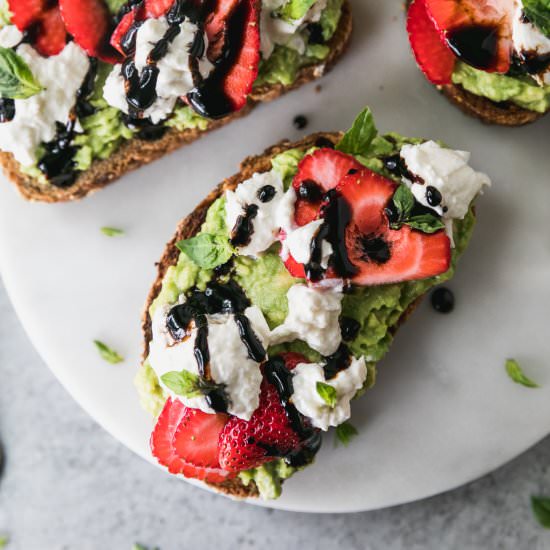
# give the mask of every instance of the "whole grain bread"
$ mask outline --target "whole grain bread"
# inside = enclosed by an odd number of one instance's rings
[[[176,245],[177,241],[190,238],[198,233],[205,220],[207,211],[216,199],[223,195],[226,190],[234,190],[238,184],[248,179],[256,172],[264,172],[271,169],[271,158],[289,149],[298,148],[306,150],[315,145],[320,139],[328,140],[334,144],[341,138],[342,133],[334,133],[319,133],[308,136],[297,142],[284,141],[268,149],[261,155],[248,157],[241,163],[239,172],[221,183],[185,218],[179,223],[175,235],[167,244],[160,260],[156,265],[157,269],[157,276],[148,295],[142,317],[143,347],[142,361],[146,361],[149,351],[149,344],[152,338],[152,322],[149,312],[149,308],[161,290],[163,279],[169,267],[177,264],[180,252]],[[259,493],[257,488],[253,482],[246,486],[237,478],[220,484],[209,484],[216,490],[236,498],[257,497]],[[391,333],[395,334],[400,325],[407,319],[421,301],[420,297],[404,312],[396,324],[390,328]]]
[[[337,30],[328,44],[330,52],[327,58],[318,64],[306,66],[299,71],[297,78],[292,85],[266,84],[255,88],[249,96],[248,104],[243,109],[220,120],[211,121],[206,130],[192,129],[181,131],[169,129],[162,138],[155,141],[132,139],[122,144],[115,153],[105,160],[96,160],[88,170],[80,174],[74,184],[67,188],[61,188],[48,184],[44,185],[36,179],[22,172],[20,165],[10,153],[0,152],[0,163],[8,179],[14,183],[22,196],[29,201],[54,202],[65,202],[82,198],[100,189],[128,172],[153,161],[185,145],[197,140],[205,134],[249,113],[256,105],[273,100],[285,93],[321,77],[334,66],[346,50],[350,41],[352,30],[352,16],[349,1],[345,0],[343,6],[342,13]]]

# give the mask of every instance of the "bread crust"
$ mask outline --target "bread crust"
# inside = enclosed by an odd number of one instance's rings
[[[153,161],[187,144],[194,142],[205,134],[249,113],[257,104],[271,101],[286,93],[320,77],[332,68],[345,52],[349,44],[352,32],[352,15],[349,0],[344,0],[342,13],[337,30],[329,42],[330,54],[322,63],[302,68],[293,84],[287,86],[280,84],[271,85],[267,84],[257,88],[249,95],[248,104],[240,111],[218,120],[210,122],[207,130],[191,129],[180,131],[170,128],[161,139],[153,141],[140,140],[135,138],[124,143],[107,159],[94,161],[91,168],[80,174],[73,185],[65,189],[42,184],[36,179],[22,172],[20,166],[11,153],[0,152],[0,163],[6,176],[17,188],[20,194],[27,200],[51,203],[73,201],[84,197],[102,188],[128,172]]]
[[[459,85],[451,84],[440,86],[441,91],[450,102],[454,104],[463,112],[478,119],[487,124],[494,124],[504,126],[516,127],[532,123],[544,116],[546,113],[540,113],[523,108],[511,102],[506,102],[498,103],[484,97],[476,95],[468,91]]]
[[[163,279],[169,267],[177,264],[180,252],[175,245],[180,240],[190,238],[198,233],[205,220],[208,209],[227,190],[234,190],[238,184],[248,179],[256,172],[264,172],[271,169],[271,159],[276,155],[290,149],[299,148],[306,150],[314,145],[319,138],[327,139],[335,144],[343,135],[339,132],[332,133],[318,133],[310,135],[297,142],[292,142],[285,140],[269,148],[261,155],[247,157],[241,164],[239,172],[221,183],[185,218],[179,223],[175,234],[166,246],[160,260],[156,265],[157,269],[157,276],[149,292],[142,316],[143,348],[142,361],[146,359],[149,352],[149,343],[152,338],[152,322],[149,312],[149,308],[161,290]],[[213,488],[220,492],[235,498],[247,498],[260,496],[254,481],[246,486],[237,478],[219,484],[208,484]],[[391,333],[395,334],[402,323],[409,317],[420,302],[422,296],[408,307],[394,326],[390,328]]]

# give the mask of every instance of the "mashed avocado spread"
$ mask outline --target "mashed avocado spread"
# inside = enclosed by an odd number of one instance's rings
[[[452,277],[457,259],[467,246],[473,231],[475,219],[471,208],[465,218],[454,222],[454,236],[455,246],[450,270],[435,278],[409,282],[368,287],[354,286],[351,294],[345,294],[341,314],[359,321],[360,329],[356,337],[349,345],[355,356],[365,355],[369,371],[366,386],[373,386],[375,378],[375,364],[386,354],[393,338],[393,328],[410,305],[433,286]],[[287,294],[288,288],[304,280],[294,278],[289,274],[279,256],[279,244],[275,244],[258,259],[238,255],[234,257],[234,270],[231,275],[245,291],[252,303],[260,308],[272,329],[284,322],[288,309]],[[164,278],[161,291],[149,309],[152,318],[158,306],[176,303],[180,295],[195,286],[202,290],[213,276],[213,271],[199,268],[186,254],[181,253],[176,265],[170,267]],[[280,459],[240,474],[241,480],[246,484],[253,480],[264,498],[276,498],[281,493],[281,481],[289,477],[296,470]],[[365,151],[355,157],[363,164],[387,177],[393,177],[385,170],[381,157],[398,153],[404,143],[418,143],[422,140],[404,138],[396,134],[374,137]],[[164,404],[166,398],[155,373],[146,360],[135,379],[142,405],[154,416],[158,415]],[[220,197],[209,208],[201,232],[219,236],[229,241],[229,232],[225,222],[225,197]],[[287,188],[297,170],[298,162],[308,151],[293,149],[272,158],[272,168],[280,173]],[[302,353],[312,361],[319,360],[320,355],[300,340],[272,347],[267,351],[271,356],[282,351],[294,351]]]
[[[452,76],[453,83],[461,86],[468,91],[476,95],[485,97],[495,102],[511,102],[525,109],[537,112],[544,113],[550,109],[550,86],[541,86],[529,76],[511,76],[487,72],[478,70],[462,62],[458,62]]]

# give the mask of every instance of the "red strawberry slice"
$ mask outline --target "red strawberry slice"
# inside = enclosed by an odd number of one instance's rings
[[[111,46],[114,48],[124,56],[126,56],[128,52],[125,51],[121,44],[123,38],[130,29],[136,20],[142,20],[144,17],[143,5],[138,5],[123,16],[116,27],[111,36],[110,41]]]
[[[48,3],[47,0],[8,0],[9,9],[12,14],[11,22],[17,26],[17,28],[22,32],[26,30],[34,23],[38,22],[45,10]]]
[[[207,18],[205,28],[209,44],[207,55],[211,62],[216,61],[222,53],[227,35],[228,27],[228,21],[239,4],[239,0],[218,0],[213,10]]]
[[[444,39],[456,55],[468,64],[488,72],[506,73],[510,69],[512,50],[512,23],[515,4],[513,0],[425,0],[426,10]]]
[[[90,56],[97,57],[103,61],[114,64],[121,60],[121,56],[113,48],[109,43],[109,39],[113,31],[114,23],[113,19],[106,4],[103,0],[59,0],[62,17],[68,32],[72,35],[76,43]]]
[[[66,45],[67,36],[67,32],[58,7],[55,6],[43,13],[37,25],[37,31],[34,38],[34,46],[41,55],[48,56],[58,55]]]
[[[358,170],[363,167],[353,156],[328,148],[321,148],[303,158],[299,164],[297,173],[294,178],[292,184],[298,196],[295,207],[295,220],[298,226],[302,226],[317,219],[324,194],[331,189],[336,188],[343,177],[347,175],[350,170]],[[302,195],[310,195],[308,199],[302,198]]]
[[[170,473],[183,475],[187,477],[199,479],[212,483],[220,483],[233,476],[219,467],[217,456],[217,450],[219,431],[226,420],[225,414],[223,420],[216,415],[211,415],[186,407],[180,400],[169,398],[160,414],[150,440],[150,445],[152,453],[162,465],[167,467]],[[195,450],[193,444],[193,435],[200,434],[202,424],[212,440],[212,443],[201,436]],[[202,464],[196,464],[179,454],[178,449],[183,451]],[[211,452],[214,444],[215,453]]]
[[[174,3],[175,0],[145,0],[145,8],[147,16],[153,18],[158,18],[166,14],[170,9]]]
[[[388,220],[384,210],[397,188],[397,184],[363,167],[359,173],[344,178],[337,189],[347,201],[352,213],[351,221],[345,230],[345,242],[349,259],[356,266],[358,273],[351,280],[358,285],[376,285],[422,279],[438,275],[447,271],[450,266],[451,248],[449,239],[443,230],[433,234],[426,234],[412,229],[406,225],[397,230],[390,229]]]
[[[418,65],[432,84],[437,85],[450,84],[452,75],[456,62],[456,58],[454,54],[443,40],[433,21],[426,10],[425,0],[415,0],[409,7],[407,18],[407,29],[412,49]]]
[[[219,444],[219,458],[221,467],[230,472],[238,472],[259,466],[289,452],[300,448],[301,442],[299,435],[293,430],[276,388],[264,378],[261,386],[260,403],[258,408],[253,414],[249,422],[232,416],[221,432]],[[299,354],[292,353],[280,355],[285,361],[285,365],[289,370],[302,362],[307,363],[307,359]]]

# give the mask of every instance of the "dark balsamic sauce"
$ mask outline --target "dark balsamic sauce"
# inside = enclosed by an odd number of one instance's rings
[[[172,337],[178,343],[190,337],[192,329],[196,327],[196,334],[194,344],[194,355],[200,375],[211,381],[210,366],[210,354],[208,346],[208,321],[206,316],[221,313],[234,314],[240,337],[247,350],[250,358],[259,363],[265,359],[266,352],[262,344],[252,328],[249,320],[243,313],[250,303],[241,287],[234,281],[223,283],[213,281],[208,284],[204,291],[193,289],[187,297],[186,301],[171,308],[166,319],[166,326]],[[219,385],[205,393],[205,398],[210,407],[217,412],[226,412],[229,405],[229,399],[223,387]]]
[[[421,180],[411,172],[409,170],[403,158],[398,154],[396,154],[383,158],[384,167],[393,175],[399,178],[405,178],[411,181],[416,181]]]
[[[454,54],[468,64],[480,70],[487,70],[494,66],[497,60],[498,54],[499,28],[492,25],[467,25],[448,31],[446,35],[447,42]]]
[[[341,316],[339,320],[341,333],[343,341],[349,342],[354,340],[359,332],[361,325],[358,321],[350,317]]]
[[[309,34],[309,38],[308,42],[311,44],[324,44],[325,40],[323,34],[323,29],[320,23],[311,23],[307,25],[307,30]]]
[[[323,193],[320,185],[316,182],[310,179],[308,179],[303,181],[300,185],[298,189],[299,198],[308,202],[319,202],[322,198]]]
[[[66,188],[71,186],[77,178],[76,163],[73,159],[78,149],[72,144],[75,134],[75,127],[77,116],[87,116],[95,111],[92,105],[87,100],[92,93],[97,72],[97,60],[90,57],[90,67],[76,95],[76,103],[74,108],[70,113],[68,122],[64,125],[58,122],[56,124],[56,133],[53,140],[44,144],[45,153],[39,161],[37,165],[39,169],[46,177],[51,184],[60,188]]]
[[[234,227],[231,234],[231,244],[236,247],[243,246],[249,244],[254,231],[253,224],[253,219],[257,216],[258,208],[257,204],[251,204],[246,207],[244,214],[238,216]]]
[[[276,192],[275,188],[271,185],[265,185],[258,190],[257,195],[258,199],[263,203],[267,203],[271,201],[275,196]]]
[[[0,98],[0,123],[8,122],[12,120],[15,116],[15,103],[13,99],[7,98]]]
[[[321,208],[320,216],[324,221],[311,243],[311,253],[309,261],[305,266],[306,277],[314,282],[322,279],[326,270],[322,265],[322,251],[323,239],[331,244],[333,252],[329,261],[329,265],[340,278],[350,278],[357,274],[358,270],[349,258],[345,240],[346,230],[352,218],[351,208],[345,198],[335,189],[331,189],[325,194]]]
[[[328,148],[333,149],[336,147],[335,146],[334,142],[327,138],[322,136],[321,136],[316,139],[314,144],[316,147],[323,148]]]
[[[294,127],[298,130],[301,130],[305,128],[308,124],[308,118],[303,115],[298,115],[293,119],[293,123]]]
[[[519,56],[521,64],[525,72],[530,75],[535,75],[546,72],[550,65],[550,53],[540,54],[535,51],[530,51],[526,52],[522,52]]]
[[[326,358],[326,362],[323,368],[326,380],[329,380],[335,377],[340,372],[350,366],[352,356],[349,349],[345,344],[341,344],[336,352]]]
[[[452,291],[445,287],[441,287],[436,289],[432,292],[431,298],[431,302],[432,306],[437,312],[446,314],[451,312],[454,308],[455,304],[455,299],[454,295]]]
[[[442,197],[441,193],[437,188],[429,185],[426,189],[426,200],[430,206],[435,207],[439,206],[442,201]]]
[[[275,386],[292,428],[302,441],[301,447],[290,452],[283,452],[272,446],[267,447],[263,446],[269,456],[278,457],[283,458],[288,465],[295,467],[300,467],[310,464],[321,445],[321,436],[319,430],[314,429],[299,412],[291,401],[291,398],[293,393],[292,372],[286,368],[284,360],[280,357],[275,357],[268,360],[264,365],[264,373],[267,380]]]

